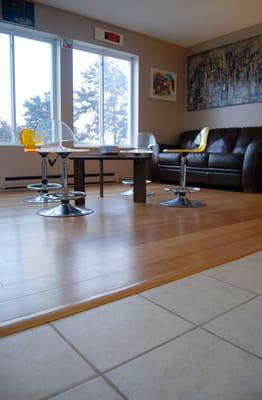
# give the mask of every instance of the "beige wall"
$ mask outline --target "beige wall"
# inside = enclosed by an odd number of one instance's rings
[[[184,129],[197,129],[207,125],[213,128],[223,127],[244,126],[262,126],[262,103],[256,103],[236,106],[230,106],[198,111],[186,111],[186,95],[184,107],[185,111],[184,116]],[[211,49],[257,35],[262,33],[262,22],[261,24],[236,32],[218,38],[190,48],[186,49],[186,55],[195,54],[206,50]],[[186,63],[185,65],[185,71],[186,69]]]
[[[117,31],[124,35],[124,47],[107,46],[139,56],[139,131],[152,131],[159,141],[167,141],[177,133],[181,131],[183,124],[184,90],[184,49],[174,45],[97,21],[42,5],[36,3],[35,10],[35,21],[37,30],[56,34],[74,39],[106,46],[103,42],[94,41],[94,26]],[[173,103],[149,98],[150,67],[156,67],[177,72],[178,77],[177,100]],[[9,176],[19,175],[20,171],[29,175],[33,175],[39,173],[39,163],[26,163],[30,155],[24,154],[21,150],[8,147],[0,148],[0,176],[5,175]],[[63,79],[61,100],[62,104],[62,120],[72,125],[72,106],[70,102],[72,95],[72,88],[71,71],[72,67],[71,52],[67,50],[62,50],[61,58]],[[108,167],[111,171],[116,169],[120,177],[132,176],[131,163],[124,162],[123,164],[117,163]],[[98,169],[96,163],[89,163],[90,173]]]
[[[209,110],[186,112],[186,55],[195,53],[239,40],[261,33],[262,29],[262,24],[216,39],[188,49],[183,49],[174,45],[97,21],[49,7],[37,4],[35,8],[36,14],[36,29],[42,31],[69,37],[74,39],[102,45],[107,45],[94,40],[94,26],[115,30],[124,35],[124,46],[121,50],[139,56],[139,131],[152,131],[160,142],[171,142],[183,129],[200,128],[205,125],[213,127],[255,125],[262,125],[261,103],[213,109]],[[0,187],[4,176],[34,175],[39,174],[40,168],[39,159],[23,152],[22,148],[9,146],[0,148]],[[150,67],[156,67],[177,72],[178,78],[177,99],[175,103],[153,99],[149,97]],[[61,49],[62,73],[63,80],[61,101],[62,105],[62,119],[71,125],[72,121],[72,89],[71,70],[72,66],[71,51]],[[107,162],[104,169],[109,172],[116,171],[120,178],[132,176],[131,163],[119,163]],[[88,162],[88,172],[97,172],[97,162]],[[58,173],[58,164],[55,169],[50,169],[50,173]],[[116,48],[114,45],[108,47]]]

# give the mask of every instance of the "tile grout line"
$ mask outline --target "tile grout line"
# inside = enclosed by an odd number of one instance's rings
[[[74,385],[72,385],[66,389],[52,394],[47,397],[42,398],[41,400],[51,400],[58,396],[66,393],[84,384],[90,383],[90,382],[95,380],[96,379],[100,378],[108,383],[110,387],[112,387],[117,394],[124,400],[129,400],[125,395],[121,394],[121,393],[117,387],[113,384],[107,378],[102,375],[101,376],[99,375],[87,380],[84,380]]]
[[[90,378],[86,380],[86,379],[83,380],[75,384],[73,384],[69,386],[68,387],[61,390],[62,391],[55,392],[51,394],[46,397],[41,398],[40,400],[51,400],[55,397],[62,394],[67,392],[77,387],[82,385],[83,384],[90,382],[98,377],[95,377],[97,376]]]
[[[195,326],[186,331],[167,340],[149,349],[142,352],[137,355],[132,357],[127,360],[120,363],[104,371],[103,374],[106,374],[112,371],[129,363],[153,351],[158,349],[167,344],[173,341],[182,337],[188,333],[189,333],[197,329],[199,327]]]
[[[239,345],[234,343],[227,339],[219,335],[212,331],[211,331],[204,327],[200,326],[199,327],[199,328],[208,333],[213,335],[214,336],[238,349],[239,349],[252,356],[262,361],[262,356],[258,356],[258,355],[244,348]]]
[[[262,297],[261,296],[260,294],[257,294],[250,298],[234,306],[227,310],[222,312],[211,318],[201,323],[198,323],[186,318],[182,316],[176,312],[160,304],[149,298],[142,296],[144,295],[138,294],[140,296],[146,300],[147,300],[157,306],[158,306],[163,309],[170,312],[171,313],[187,322],[192,324],[196,327],[201,327],[206,324],[229,312],[253,300],[258,297]]]
[[[258,295],[259,293],[249,289],[243,288],[234,284],[225,281],[216,277],[206,274],[205,271],[200,273],[206,277],[213,279],[222,283],[224,283],[233,287],[252,294]]]
[[[86,382],[86,383],[98,377],[100,377],[105,380],[106,380],[109,385],[120,395],[121,395],[124,400],[128,400],[128,398],[113,384],[105,377],[104,376],[102,372],[91,362],[71,343],[51,322],[50,324],[51,328],[59,335],[61,339],[67,343],[81,358],[90,367],[94,370],[97,375],[84,381]],[[55,394],[57,395],[62,393],[65,391]],[[73,387],[75,387],[79,386],[79,384],[78,384]]]
[[[255,299],[259,297],[261,297],[262,296],[258,294],[242,303],[235,306],[228,310],[223,312],[216,316],[200,324],[198,324],[185,318],[163,306],[156,303],[152,300],[147,298],[142,295],[140,296],[142,297],[146,300],[148,300],[154,304],[159,306],[165,310],[170,312],[176,316],[185,320],[185,321],[195,325],[195,329],[199,328],[215,336],[220,339],[249,354],[259,359],[260,360],[262,360],[262,357],[261,357],[242,347],[221,336],[220,336],[212,331],[211,331],[204,327],[205,325],[221,316],[222,316]],[[192,330],[185,332],[186,333],[191,331]],[[176,339],[175,337],[174,340]]]
[[[201,328],[208,323],[211,322],[216,319],[238,308],[241,306],[246,304],[252,301],[258,297],[261,297],[258,294],[236,305],[225,311],[220,313],[214,317],[211,318],[207,320],[202,323],[201,323],[197,325]]]
[[[160,304],[149,298],[146,297],[141,293],[136,294],[141,297],[145,300],[166,311],[167,311],[172,314],[188,323],[192,324],[196,327],[200,326],[196,323],[178,314],[174,311]]]

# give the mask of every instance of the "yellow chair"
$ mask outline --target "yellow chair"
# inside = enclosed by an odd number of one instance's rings
[[[50,197],[43,196],[48,193],[48,190],[53,189],[57,189],[62,188],[62,185],[57,183],[49,183],[47,177],[47,159],[48,153],[39,151],[39,146],[44,144],[44,139],[38,134],[36,134],[35,130],[28,128],[23,128],[20,133],[20,142],[24,147],[24,152],[36,152],[40,154],[41,158],[41,170],[42,174],[41,183],[30,184],[26,187],[31,190],[36,190],[39,192],[38,196],[31,197],[24,199],[25,202],[32,203],[39,203],[56,202],[57,199]]]
[[[168,200],[162,201],[159,204],[170,207],[190,208],[201,207],[205,205],[205,203],[187,198],[186,195],[188,192],[192,193],[200,190],[199,188],[186,186],[186,166],[187,162],[186,158],[188,154],[201,153],[206,150],[209,131],[211,129],[205,126],[199,133],[196,137],[194,143],[196,147],[188,149],[164,149],[163,151],[167,153],[181,153],[181,164],[180,181],[180,185],[172,188],[166,188],[165,190],[172,192],[176,194],[176,198]]]

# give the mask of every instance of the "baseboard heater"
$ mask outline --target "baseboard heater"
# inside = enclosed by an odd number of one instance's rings
[[[19,176],[15,177],[6,177],[1,179],[0,186],[0,190],[17,189],[22,189],[26,187],[30,183],[34,183],[41,182],[41,176]],[[118,174],[114,172],[105,172],[103,175],[104,179],[104,183],[118,183]],[[100,179],[98,173],[90,173],[85,175],[85,184],[95,184],[99,183]],[[50,175],[47,179],[51,182],[56,182],[60,183],[61,179],[61,175]],[[74,178],[72,174],[68,174],[68,181],[69,185],[73,185]]]

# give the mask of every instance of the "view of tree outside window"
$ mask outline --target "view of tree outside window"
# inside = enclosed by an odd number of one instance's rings
[[[127,146],[131,145],[131,69],[132,63],[131,59],[112,56],[106,53],[74,49],[73,54],[73,108],[74,128],[77,144],[91,146],[110,145]],[[54,117],[53,106],[53,98],[55,94],[53,88],[53,41],[30,38],[10,33],[0,32],[0,85],[1,89],[0,108],[0,144],[19,144],[19,133],[23,127],[35,128],[40,120]]]
[[[75,49],[73,52],[73,74],[74,96],[74,127],[78,144],[86,144],[91,146],[104,145],[111,145],[126,146],[130,144],[130,82],[131,70],[130,61],[105,55],[93,53],[88,51]]]
[[[4,33],[0,33],[0,85],[1,89],[0,110],[0,144],[19,144],[19,132],[24,126],[34,128],[41,119],[52,117],[52,101],[51,97],[52,89],[52,44],[47,42]],[[13,38],[13,46],[10,45]]]
[[[29,125],[33,127],[39,119],[47,118],[51,118],[51,99],[52,77],[52,45],[48,43],[21,37],[14,36],[14,47],[15,51],[14,55],[15,59],[15,91],[16,113],[16,120],[17,126]],[[31,58],[25,58],[25,52],[29,51],[30,48]]]

